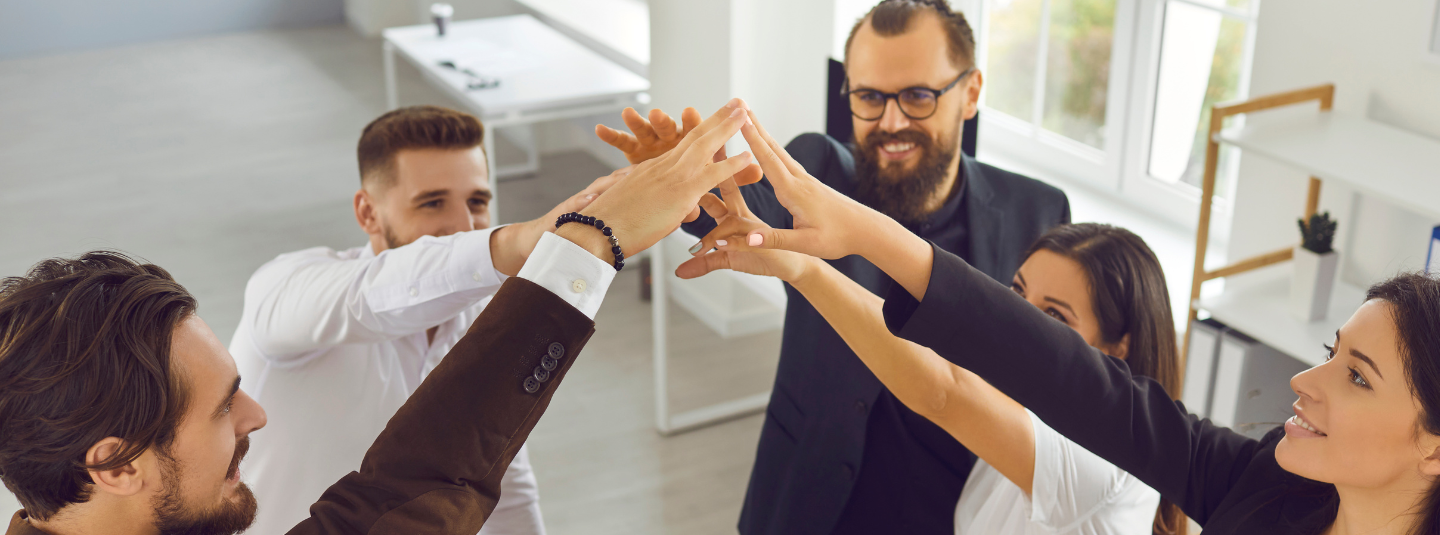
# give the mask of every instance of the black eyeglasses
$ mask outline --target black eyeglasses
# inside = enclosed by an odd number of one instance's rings
[[[888,93],[870,89],[848,90],[848,76],[840,93],[849,97],[852,114],[861,120],[872,121],[880,119],[883,115],[889,100],[894,99],[905,116],[913,120],[922,120],[934,115],[939,97],[954,88],[957,84],[975,71],[973,66],[964,71],[945,87],[939,90],[918,86],[906,88],[896,93]]]

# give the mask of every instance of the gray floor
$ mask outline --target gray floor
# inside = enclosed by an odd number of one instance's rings
[[[360,128],[383,110],[379,44],[338,27],[230,35],[0,62],[0,275],[20,274],[38,259],[114,247],[165,266],[201,300],[201,314],[223,340],[229,340],[239,316],[243,285],[254,269],[279,253],[319,245],[348,248],[365,242],[354,222],[350,198],[357,186],[353,149]],[[761,422],[758,415],[672,438],[660,438],[653,430],[649,305],[639,299],[638,270],[626,270],[617,280],[599,316],[597,332],[530,440],[550,533],[733,533]],[[673,403],[679,410],[764,390],[773,379],[778,332],[723,341],[677,307],[672,307]],[[539,176],[504,182],[499,200],[506,220],[534,217],[609,169],[583,152],[545,156]],[[402,65],[401,104],[431,103],[454,106]],[[11,497],[0,491],[0,505],[8,516]]]

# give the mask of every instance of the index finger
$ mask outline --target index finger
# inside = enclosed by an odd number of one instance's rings
[[[755,115],[753,110],[747,110],[751,121],[759,135],[764,141],[777,155],[788,169],[794,174],[799,175],[806,174],[804,168],[789,155],[780,144],[771,137]]]
[[[718,124],[706,131],[704,125],[697,128],[686,141],[690,141],[688,148],[682,143],[681,159],[692,162],[701,163],[711,160],[714,154],[744,125],[748,118],[743,108],[733,108],[727,117],[723,118]],[[702,134],[697,137],[692,134]]]
[[[721,124],[738,108],[744,109],[745,105],[742,99],[734,98],[723,107],[716,111],[716,113],[702,121],[689,131],[672,152],[683,153],[701,137]]]

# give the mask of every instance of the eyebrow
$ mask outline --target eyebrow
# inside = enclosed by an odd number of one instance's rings
[[[436,189],[419,193],[411,200],[418,203],[445,196],[449,194],[450,190],[446,189]],[[487,201],[491,200],[493,195],[489,190],[476,188],[472,194],[480,197]]]
[[[1383,379],[1383,375],[1378,368],[1378,367],[1372,359],[1358,350],[1351,348],[1348,353],[1354,357],[1361,360],[1370,366],[1378,377]],[[1335,334],[1336,344],[1338,345],[1340,341],[1340,333],[1338,329]]]
[[[1373,360],[1359,351],[1353,348],[1349,350],[1350,355],[1361,360],[1370,366],[1375,371],[1376,375],[1383,379],[1383,376]]]
[[[220,417],[226,407],[238,392],[241,381],[240,377],[236,376],[231,386],[228,394],[223,398],[216,408],[212,415],[212,418]]]

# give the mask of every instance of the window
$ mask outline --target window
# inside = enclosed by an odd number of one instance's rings
[[[1110,190],[1157,215],[1188,226],[1195,223],[1211,105],[1246,97],[1255,24],[1256,0],[956,0],[956,8],[965,9],[977,27],[978,61],[984,70],[986,87],[982,100],[982,150],[1064,177],[1075,179]],[[1238,154],[1222,149],[1216,192],[1221,199],[1229,197],[1231,179],[1238,165]],[[1216,203],[1219,219],[1228,219],[1228,200]]]

